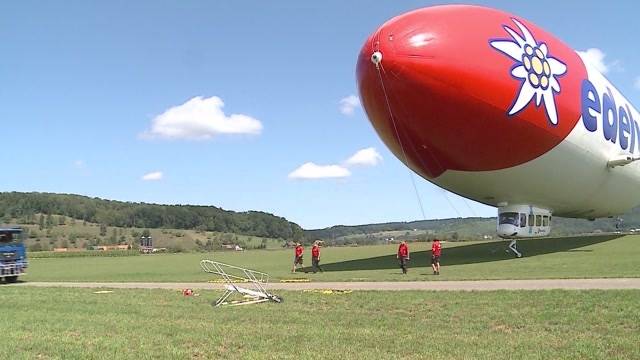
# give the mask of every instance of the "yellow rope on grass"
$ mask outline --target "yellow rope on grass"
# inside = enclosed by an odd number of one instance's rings
[[[354,292],[351,290],[343,290],[327,289],[321,290],[323,289],[318,289],[314,290],[303,290],[303,292],[308,292],[319,293],[327,295],[335,295],[348,294]]]

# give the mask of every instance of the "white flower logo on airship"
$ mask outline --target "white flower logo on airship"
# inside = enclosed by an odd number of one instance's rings
[[[567,69],[566,65],[553,57],[549,56],[548,48],[545,43],[538,43],[527,28],[515,19],[511,19],[523,33],[524,38],[508,26],[503,27],[515,41],[505,40],[495,40],[490,42],[491,46],[515,60],[517,65],[511,69],[511,75],[523,81],[517,97],[508,114],[513,115],[526,107],[535,96],[537,107],[543,100],[549,121],[554,125],[558,125],[558,116],[553,93],[560,93],[560,85],[556,77],[564,74]]]

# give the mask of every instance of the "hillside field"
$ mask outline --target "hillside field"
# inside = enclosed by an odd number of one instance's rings
[[[290,249],[266,250],[253,250],[241,252],[225,251],[202,253],[160,254],[122,257],[99,257],[31,259],[28,274],[21,279],[25,281],[73,281],[194,282],[211,280],[211,276],[202,272],[199,266],[199,260],[209,259],[246,267],[269,273],[275,281],[281,279],[302,278],[314,281],[344,281],[461,280],[496,279],[640,277],[640,236],[613,235],[519,240],[519,248],[526,256],[518,260],[505,251],[507,242],[485,242],[443,243],[442,276],[432,276],[430,268],[430,243],[410,243],[411,257],[409,275],[401,275],[395,256],[397,245],[360,246],[354,247],[328,247],[322,249],[321,264],[325,271],[321,273],[290,273],[294,251]],[[310,265],[310,248],[305,249],[305,265]]]
[[[154,247],[165,248],[169,251],[192,251],[202,249],[209,241],[211,248],[220,248],[222,243],[237,244],[249,248],[281,248],[284,240],[264,237],[199,230],[127,228],[104,226],[104,235],[100,235],[101,229],[100,224],[72,220],[67,218],[64,224],[56,224],[47,229],[39,230],[39,225],[29,224],[19,225],[29,232],[24,244],[32,251],[37,244],[38,249],[47,250],[61,247],[83,249],[92,245],[123,244],[128,244],[134,247],[138,245],[140,237],[146,229],[152,238]],[[203,245],[199,247],[197,242]]]

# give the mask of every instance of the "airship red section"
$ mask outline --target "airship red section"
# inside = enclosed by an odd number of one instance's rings
[[[371,122],[383,140],[399,159],[426,178],[435,178],[447,170],[482,171],[508,168],[536,158],[555,147],[571,132],[581,115],[580,101],[581,81],[587,77],[586,69],[576,52],[556,38],[528,21],[501,11],[476,6],[450,5],[420,9],[394,18],[384,24],[368,38],[360,53],[357,66],[357,77],[361,100]],[[372,60],[372,55],[377,52],[383,56],[377,66]]]

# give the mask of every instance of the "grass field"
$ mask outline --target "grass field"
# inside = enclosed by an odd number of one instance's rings
[[[356,292],[340,295],[326,295],[318,293],[283,292],[285,303],[214,309],[208,303],[218,293],[206,292],[197,297],[184,297],[176,291],[158,290],[117,290],[109,294],[94,294],[92,289],[53,289],[6,287],[2,290],[0,326],[3,331],[0,359],[187,359],[309,359],[313,358],[372,359],[634,359],[640,358],[640,311],[638,307],[639,291],[442,292]]]
[[[204,281],[212,279],[200,270],[199,263],[200,259],[211,259],[251,268],[269,273],[274,279],[307,278],[313,281],[371,281],[493,279],[577,278],[606,277],[640,277],[640,236],[603,235],[584,237],[537,239],[519,241],[519,247],[525,254],[525,258],[517,259],[505,252],[506,242],[445,243],[442,260],[442,275],[437,277],[430,274],[430,243],[418,243],[410,245],[412,251],[409,274],[403,277],[395,259],[396,245],[378,246],[327,248],[323,249],[321,259],[325,272],[316,274],[290,273],[293,250],[259,250],[240,252],[169,254],[105,258],[100,257],[74,258],[31,259],[29,273],[22,280],[29,281],[157,281],[163,282]],[[310,249],[306,248],[305,263],[310,264]]]

